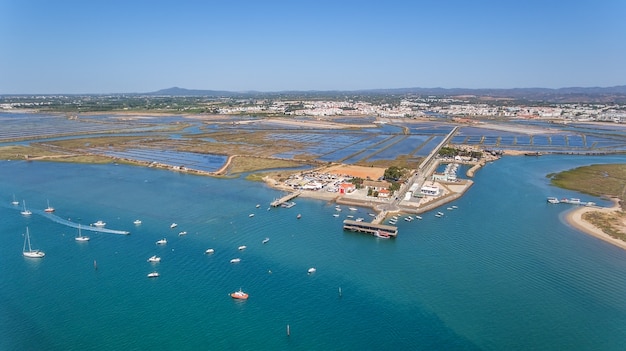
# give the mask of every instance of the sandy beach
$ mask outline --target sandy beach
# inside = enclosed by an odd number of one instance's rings
[[[613,206],[609,208],[603,208],[583,206],[578,207],[568,212],[565,218],[568,224],[585,233],[612,244],[626,250],[626,242],[612,237],[605,233],[599,228],[582,219],[583,214],[591,211],[608,212],[613,212],[621,210],[616,201]]]

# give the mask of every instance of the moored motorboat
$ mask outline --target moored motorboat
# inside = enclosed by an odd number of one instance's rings
[[[167,239],[166,238],[162,238],[164,239],[161,239],[157,241],[156,242],[157,245],[163,245],[167,243]]]
[[[244,300],[248,299],[249,295],[247,293],[243,292],[241,288],[240,289],[240,290],[234,292],[229,295],[234,299],[239,299]]]
[[[179,236],[182,236],[187,235],[187,231],[181,231],[180,233],[179,231]]]
[[[172,223],[170,226],[170,228],[176,228],[178,226],[177,223]]]
[[[264,244],[268,242],[269,242],[270,239],[267,237],[264,239],[263,239],[262,243]]]
[[[375,236],[382,239],[389,239],[390,237],[390,235],[386,233],[380,231],[376,231],[374,234],[374,236]]]
[[[142,221],[138,219],[137,219],[133,222],[135,225],[139,225],[142,224]]]
[[[244,250],[248,247],[246,245],[242,245],[238,247],[238,250]]]
[[[231,263],[238,263],[242,260],[239,258],[233,258],[235,259],[231,259],[230,262]]]
[[[148,262],[154,262],[152,263],[160,262],[161,258],[155,255],[151,256],[148,260]]]
[[[159,277],[159,273],[157,272],[152,272],[148,274],[147,277],[152,278],[154,278]]]
[[[310,268],[309,268],[307,272],[309,273],[307,274],[311,274],[316,272],[316,268],[312,267]]]
[[[212,254],[214,253],[214,249],[212,248],[210,248],[206,250],[205,253],[206,254]]]
[[[556,204],[560,203],[560,200],[558,198],[554,197],[548,197],[547,200],[547,202],[552,204]]]

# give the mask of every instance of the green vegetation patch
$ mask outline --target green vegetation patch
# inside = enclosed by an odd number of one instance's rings
[[[6,146],[0,147],[0,159],[7,160],[19,160],[30,159],[34,157],[55,156],[60,154],[43,148],[31,146],[12,145],[10,146]]]
[[[559,187],[599,197],[601,196],[616,197],[623,201],[625,197],[626,187],[626,164],[597,164],[595,165],[585,166],[554,174],[548,174],[552,184]]]
[[[279,159],[273,159],[254,157],[249,157],[241,156],[239,157],[234,157],[228,170],[230,174],[234,174],[252,172],[262,170],[285,168],[293,168],[302,166],[301,162]]]

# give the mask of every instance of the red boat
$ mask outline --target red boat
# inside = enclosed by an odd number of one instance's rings
[[[231,293],[230,296],[234,299],[241,299],[245,300],[248,299],[248,294],[244,292],[240,289],[241,290]]]

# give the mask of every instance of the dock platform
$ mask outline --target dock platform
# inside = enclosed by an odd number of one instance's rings
[[[349,220],[347,219],[343,221],[343,229],[349,231],[366,233],[374,236],[378,232],[385,233],[392,237],[396,237],[398,233],[398,230],[396,226],[386,225],[361,221]]]
[[[272,207],[276,207],[280,206],[285,203],[295,198],[301,194],[301,192],[292,192],[294,193],[290,193],[284,196],[279,199],[274,200],[271,204]]]

